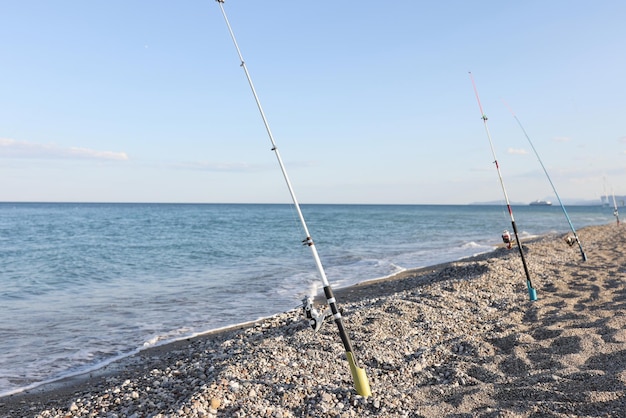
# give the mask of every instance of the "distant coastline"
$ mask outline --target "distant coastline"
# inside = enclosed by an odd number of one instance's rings
[[[70,205],[74,204],[95,205],[292,205],[290,201],[280,202],[151,202],[133,201],[131,202],[115,201],[15,201],[11,200],[5,201],[0,200],[0,204],[49,204]],[[346,203],[336,202],[332,203],[324,202],[301,202],[302,205],[354,206],[487,206],[502,205],[506,204],[501,200],[496,201],[473,202],[467,203]],[[575,199],[563,200],[563,204],[567,206],[602,206],[603,204],[600,199],[589,200]],[[511,206],[526,206],[531,202],[511,201]],[[618,206],[624,206],[624,200],[618,202]],[[547,198],[548,201],[554,202],[554,199]]]
[[[590,200],[582,200],[572,199],[563,201],[564,206],[601,206],[602,202],[598,199]],[[491,201],[487,202],[473,202],[468,205],[478,205],[476,206],[485,205],[504,205],[503,201]],[[511,202],[511,206],[526,206],[531,204],[532,202],[518,202]],[[554,202],[554,199],[545,198],[547,199],[541,199],[550,202]],[[552,206],[557,206],[559,205],[552,204]]]

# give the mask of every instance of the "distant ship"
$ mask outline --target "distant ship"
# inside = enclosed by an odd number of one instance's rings
[[[551,206],[552,204],[552,202],[543,200],[537,200],[532,202],[528,205],[533,206]]]

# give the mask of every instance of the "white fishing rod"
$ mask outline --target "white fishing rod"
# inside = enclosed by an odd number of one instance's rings
[[[614,206],[614,215],[616,218],[617,225],[619,225],[620,224],[618,208],[616,201],[614,190],[612,188],[612,194]],[[608,198],[607,199],[608,201]]]
[[[530,276],[521,242],[519,238],[517,229],[513,213],[503,180],[498,162],[488,126],[487,121],[488,119],[486,115],[483,111],[475,82],[471,72],[469,72],[481,115],[487,135],[497,171],[499,179],[506,203],[512,226],[522,262],[526,277],[527,286],[530,300],[533,301],[537,300],[537,295],[536,290],[532,285]]]
[[[337,326],[346,354],[356,391],[360,395],[366,397],[371,396],[371,391],[368,379],[364,369],[359,367],[350,339],[344,327],[342,317],[332,290],[314,243],[311,237],[302,212],[276,144],[244,60],[223,6],[224,0],[216,0],[220,7],[221,11],[238,54],[243,69],[260,113],[272,146],[271,150],[274,151],[297,213],[306,236],[303,241],[311,250],[318,271],[322,281],[324,293],[333,318]],[[314,330],[318,330],[324,320],[324,315],[319,315],[312,305],[312,301],[306,297],[303,304],[305,314]]]
[[[549,175],[545,166],[526,131],[523,126],[521,122],[513,111],[511,107],[505,102],[505,104],[517,122],[525,136],[532,149],[544,172],[555,194],[565,216],[573,233],[575,242],[578,244],[581,255],[583,261],[587,261],[587,257],[585,253],[581,242],[563,203]],[[568,238],[568,242],[571,246],[574,243],[569,241],[572,237]]]

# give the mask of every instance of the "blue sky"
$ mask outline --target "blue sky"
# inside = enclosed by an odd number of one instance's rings
[[[347,0],[339,2],[251,1],[226,0],[224,5],[299,200],[303,203],[426,203],[456,204],[502,200],[502,193],[468,71],[474,75],[511,202],[528,202],[553,196],[550,186],[524,135],[504,103],[508,103],[525,127],[563,199],[598,199],[605,189],[626,195],[626,59],[624,55],[626,3],[614,1],[443,1],[439,2]],[[0,0],[0,201],[179,202],[290,202],[290,198],[217,2],[213,1],[67,1]]]

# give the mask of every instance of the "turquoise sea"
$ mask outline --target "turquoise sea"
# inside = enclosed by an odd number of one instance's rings
[[[295,308],[303,297],[317,291],[321,284],[309,248],[300,243],[305,237],[292,205],[212,204],[0,203],[0,396],[99,367],[145,348],[210,330],[253,320]],[[302,210],[332,287],[337,288],[390,275],[408,269],[445,262],[491,250],[501,242],[501,231],[511,228],[508,214],[503,206],[371,205],[302,205]],[[522,237],[570,230],[560,207],[513,206],[515,218]],[[612,208],[597,206],[572,206],[567,208],[575,228],[614,222]],[[566,252],[579,250],[565,246]]]

